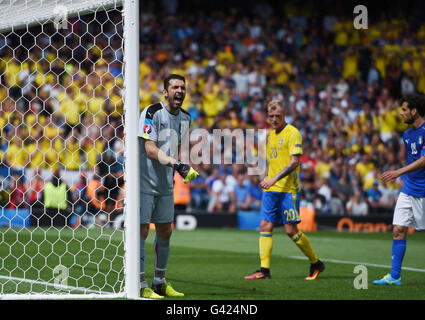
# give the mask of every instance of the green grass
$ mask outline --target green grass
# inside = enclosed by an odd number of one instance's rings
[[[384,234],[317,232],[308,234],[317,254],[325,261],[326,269],[316,281],[304,281],[309,265],[308,261],[301,259],[302,254],[296,246],[283,232],[275,231],[272,258],[272,280],[244,280],[243,276],[255,271],[259,267],[258,250],[258,233],[249,231],[218,230],[198,230],[174,232],[172,250],[169,262],[168,279],[180,290],[186,293],[186,299],[252,299],[256,300],[303,299],[425,299],[425,256],[423,249],[425,242],[425,233],[417,233],[409,236],[404,266],[423,270],[423,272],[403,270],[403,287],[376,287],[371,282],[390,272],[389,268],[367,266],[368,276],[368,290],[358,290],[354,288],[353,281],[358,274],[353,273],[356,263],[368,264],[389,265],[391,257],[391,234]]]
[[[17,229],[0,228],[0,292],[7,293],[27,293],[31,292],[40,293],[83,293],[82,289],[87,289],[87,293],[106,292],[118,292],[123,286],[123,260],[124,252],[122,243],[123,231],[110,229],[92,229],[88,230],[83,228],[74,230],[68,228],[58,229],[53,228]],[[55,278],[59,286],[59,290],[54,287]],[[66,276],[66,283],[58,282]],[[59,266],[63,266],[63,269],[55,269]],[[10,275],[14,279],[7,279]]]
[[[224,229],[200,229],[192,231],[174,230],[166,279],[178,290],[185,293],[185,297],[176,300],[280,300],[288,299],[329,300],[337,299],[364,300],[425,300],[425,255],[423,250],[425,242],[425,232],[408,235],[407,249],[403,266],[414,270],[402,270],[403,285],[399,287],[384,287],[372,285],[372,281],[381,277],[390,271],[391,247],[391,234],[316,232],[308,234],[314,249],[326,265],[326,269],[315,282],[304,280],[309,268],[308,262],[293,242],[280,229],[274,232],[274,247],[272,255],[272,280],[244,280],[243,277],[259,268],[258,247],[258,232]],[[38,283],[42,281],[53,283],[53,270],[59,263],[69,269],[68,286],[106,292],[120,291],[124,280],[122,263],[123,249],[121,241],[123,234],[120,230],[65,230],[60,231],[40,229],[32,230],[12,230],[0,229],[0,288],[3,292],[45,290],[52,293],[55,288]],[[356,290],[353,283],[357,275],[353,270],[358,263],[367,267],[368,289]],[[149,283],[152,279],[154,261],[153,250],[154,231],[147,238],[146,276]],[[20,282],[6,279],[10,272],[13,277],[40,280],[36,283]],[[46,261],[49,267],[42,268]],[[72,293],[82,293],[73,289]]]

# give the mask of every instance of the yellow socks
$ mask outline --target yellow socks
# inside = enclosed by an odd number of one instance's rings
[[[261,268],[270,269],[271,254],[273,246],[273,241],[272,232],[260,232],[259,245],[260,260],[261,264]],[[318,263],[318,258],[312,247],[308,237],[303,233],[303,232],[299,231],[291,238],[300,249],[308,258],[311,264]]]
[[[271,269],[270,268],[270,259],[273,246],[273,243],[272,232],[260,232],[259,245],[261,268]]]
[[[309,259],[311,264],[318,262],[318,258],[312,247],[308,237],[307,237],[303,232],[299,231],[291,238],[300,249],[308,258]]]

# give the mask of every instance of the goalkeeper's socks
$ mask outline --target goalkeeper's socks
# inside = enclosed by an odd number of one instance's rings
[[[148,287],[148,285],[145,279],[145,241],[146,239],[142,237],[140,237],[140,289],[143,288]]]
[[[155,269],[164,270],[165,270],[167,266],[170,248],[170,238],[163,238],[156,236],[154,243],[155,259]]]
[[[140,282],[139,289],[145,288],[149,287],[148,286],[147,282],[145,278],[145,274],[144,272],[142,273],[141,271],[140,276]]]
[[[401,268],[406,249],[406,241],[405,239],[399,240],[395,239],[393,241],[392,248],[392,252],[391,273],[391,277],[395,279],[399,279],[401,275]]]
[[[299,231],[291,238],[300,249],[308,258],[311,264],[313,264],[317,263],[319,259],[318,258],[312,247],[308,237],[301,231]]]
[[[273,241],[272,232],[260,232],[259,244],[260,262],[261,268],[268,269],[270,269],[271,252],[272,252],[273,245]]]
[[[156,267],[155,268],[153,283],[155,285],[166,283],[165,276],[166,269],[160,269]]]
[[[145,248],[145,241],[146,239],[142,237],[140,237],[140,273],[143,274],[145,273],[145,253],[146,255]]]
[[[165,277],[165,270],[161,270],[155,269],[155,276],[154,276],[152,284],[154,285],[158,285],[167,283]],[[156,276],[158,275],[158,271],[163,273],[163,275],[161,276]]]

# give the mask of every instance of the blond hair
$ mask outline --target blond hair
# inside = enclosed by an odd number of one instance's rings
[[[273,100],[269,102],[267,106],[267,110],[268,112],[276,110],[278,108],[280,108],[283,113],[284,108],[283,104],[281,100]]]

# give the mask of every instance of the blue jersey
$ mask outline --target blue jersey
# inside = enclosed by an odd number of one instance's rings
[[[403,136],[403,140],[406,148],[407,160],[407,165],[419,159],[420,157],[425,156],[425,123],[422,126],[416,129],[410,128],[404,132]],[[424,168],[408,173],[402,176],[404,183],[401,192],[416,197],[425,197],[425,168]]]

